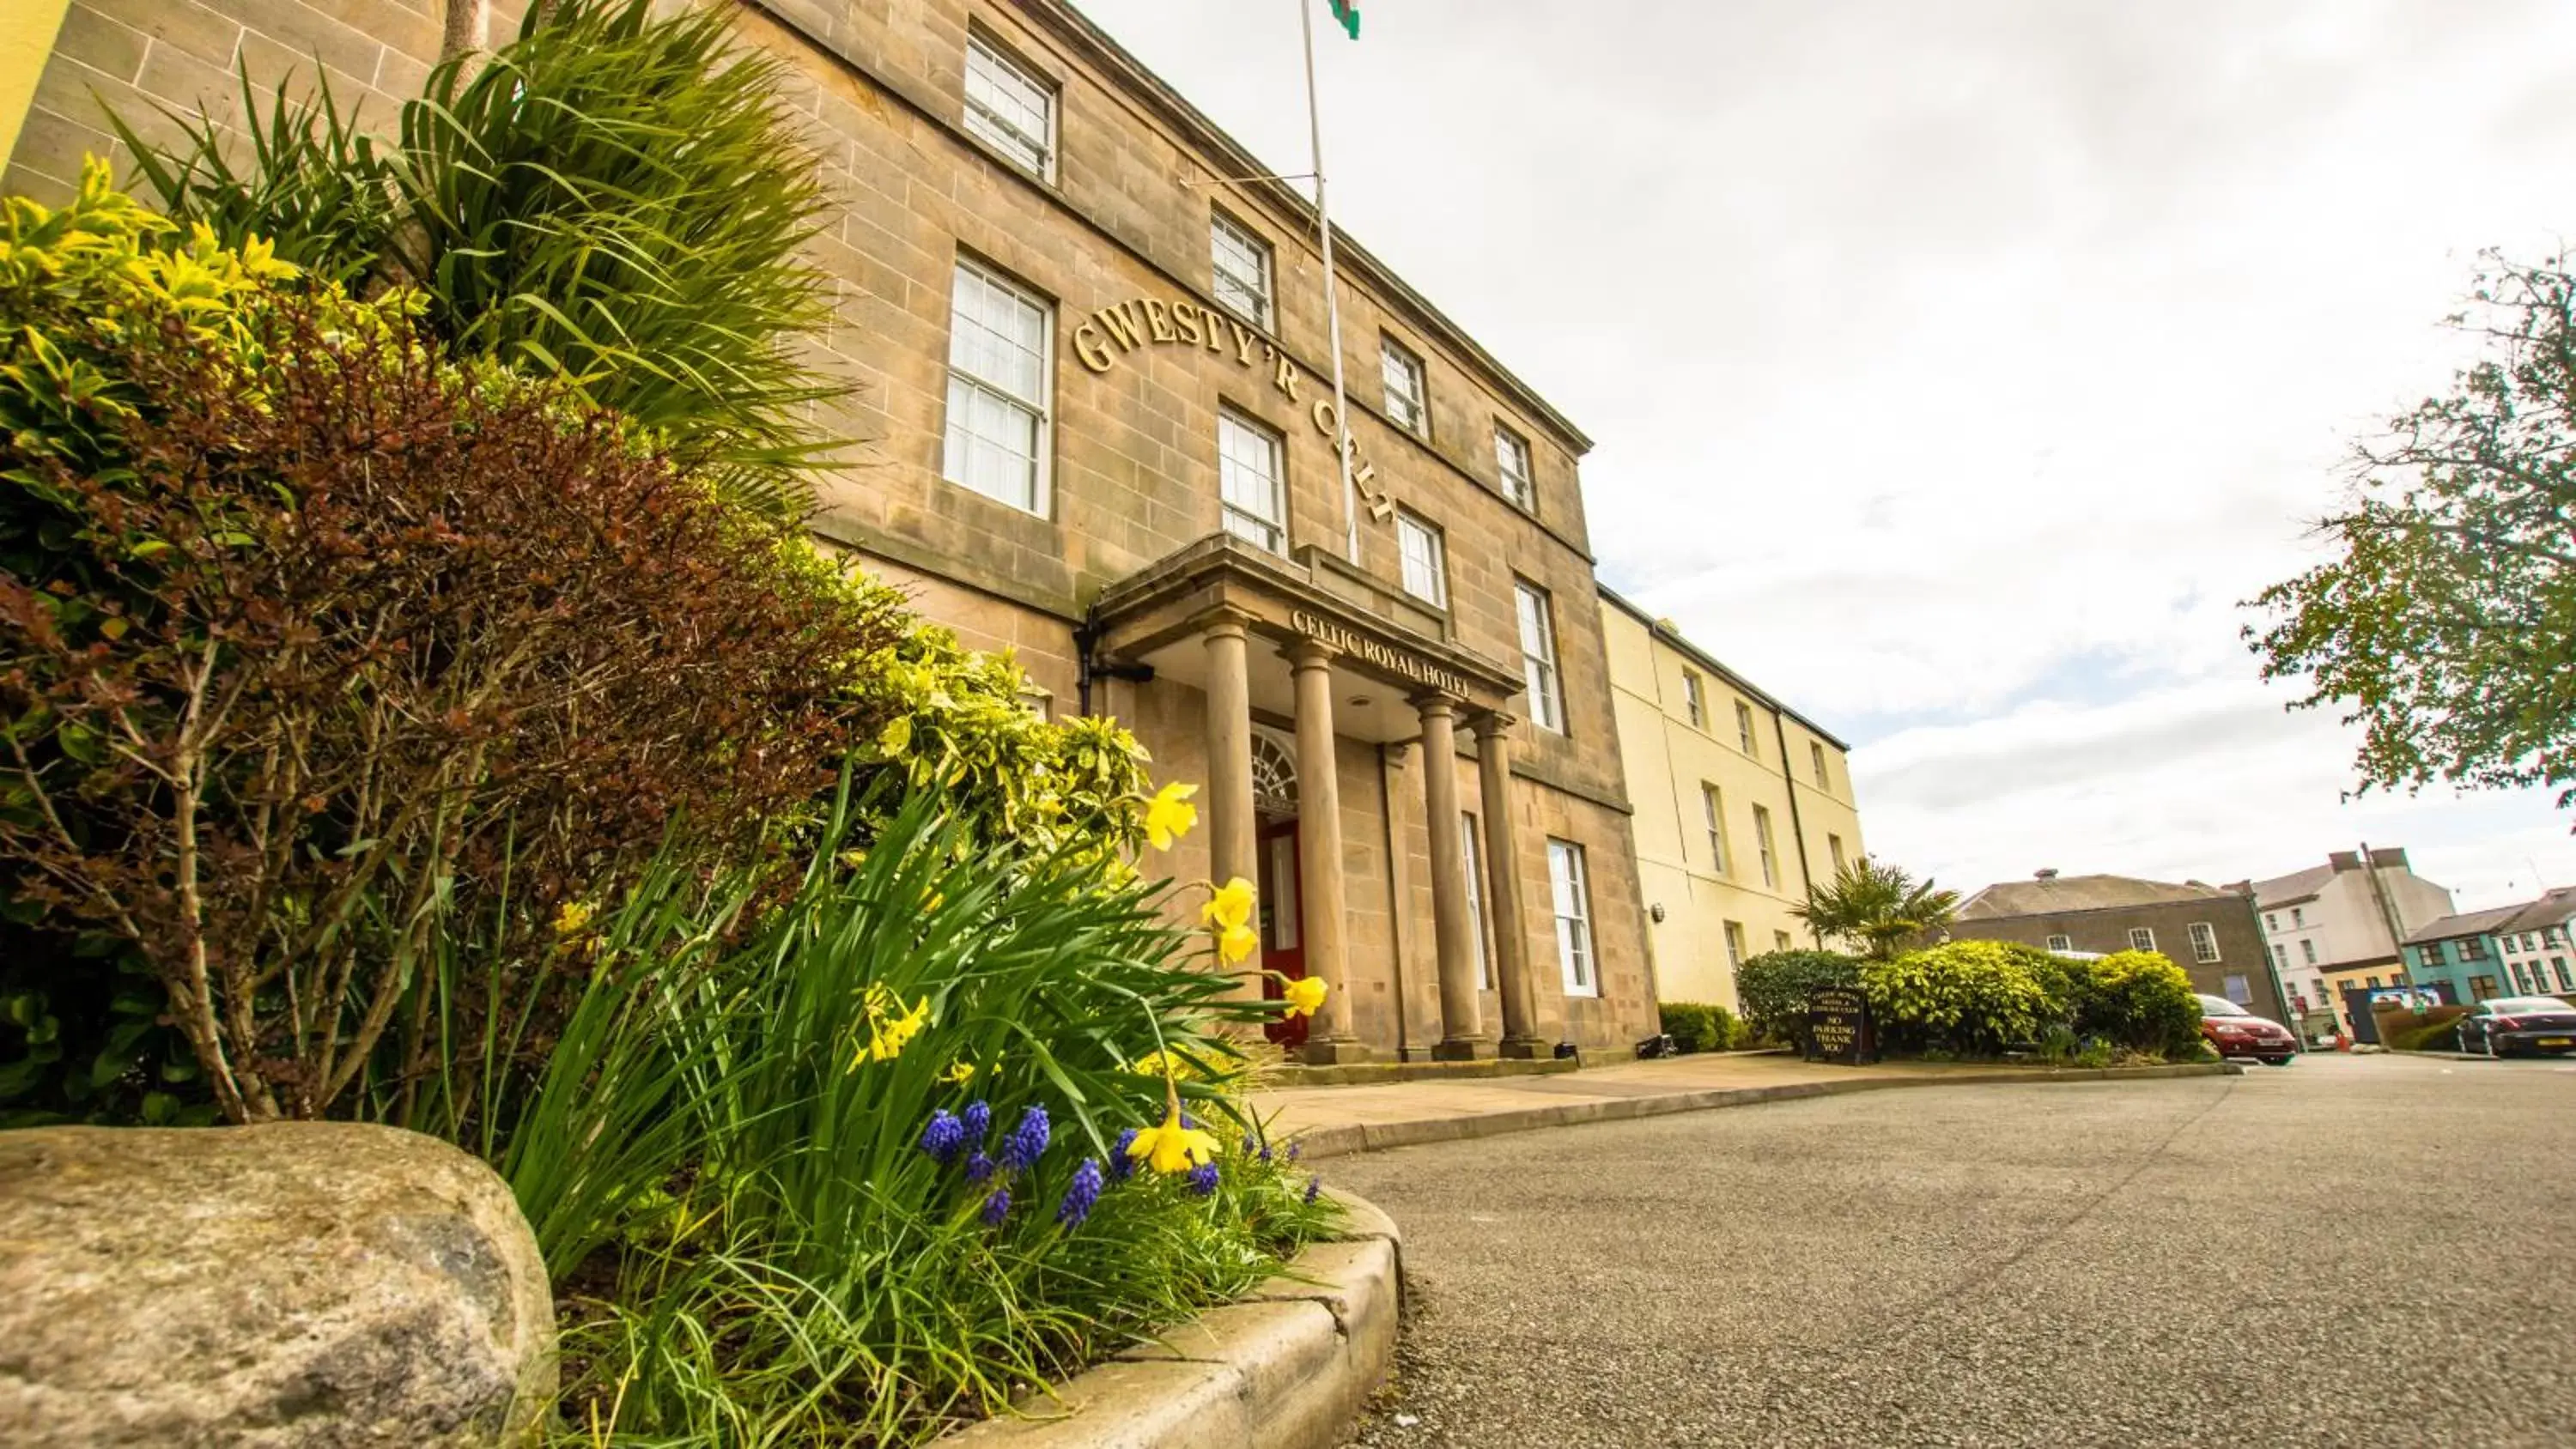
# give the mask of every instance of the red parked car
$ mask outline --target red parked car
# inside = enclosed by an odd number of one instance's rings
[[[2288,1029],[2223,997],[2198,995],[2202,1016],[2201,1034],[2222,1057],[2252,1057],[2272,1066],[2287,1066],[2298,1051],[2298,1040]]]

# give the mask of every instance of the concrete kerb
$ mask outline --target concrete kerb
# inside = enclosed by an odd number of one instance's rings
[[[1313,1244],[1241,1302],[1220,1306],[1020,1404],[1020,1416],[983,1421],[945,1437],[943,1446],[968,1449],[1331,1449],[1390,1372],[1402,1303],[1401,1234],[1387,1214],[1355,1195],[1333,1191],[1348,1216],[1336,1240]]]
[[[2015,1068],[1947,1070],[1904,1076],[1855,1077],[1845,1080],[1677,1092],[1661,1095],[1560,1103],[1510,1111],[1309,1129],[1298,1136],[1303,1156],[1310,1159],[1449,1141],[1476,1139],[1542,1128],[1624,1120],[1874,1090],[1974,1084],[2124,1080],[2244,1074],[2241,1063],[2221,1062],[2116,1068]]]

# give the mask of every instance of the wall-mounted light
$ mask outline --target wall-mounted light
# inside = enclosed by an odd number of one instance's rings
[[[1649,911],[1651,919],[1657,923],[1662,923],[1666,918],[1666,908],[1659,902],[1650,905]]]

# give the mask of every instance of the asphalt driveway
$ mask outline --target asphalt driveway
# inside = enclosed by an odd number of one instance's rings
[[[1362,1446],[1951,1445],[2576,1445],[2576,1064],[2318,1056],[2244,1076],[2133,1083],[1946,1087],[1874,1093],[1421,1147],[1333,1161],[1326,1172],[1384,1206],[1405,1228],[1413,1307],[1394,1391],[1359,1432]]]

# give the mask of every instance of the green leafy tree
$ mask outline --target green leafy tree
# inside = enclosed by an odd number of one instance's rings
[[[1885,960],[1951,922],[1961,901],[1957,892],[1938,888],[1930,878],[1918,882],[1905,870],[1864,856],[1840,870],[1831,885],[1810,889],[1807,902],[1791,909],[1820,939],[1837,938],[1853,944],[1869,959]]]
[[[809,340],[830,319],[830,280],[802,254],[829,202],[812,158],[777,95],[785,61],[734,43],[725,7],[693,7],[658,16],[649,0],[562,0],[529,9],[518,39],[487,56],[451,55],[403,110],[395,137],[369,135],[321,89],[310,99],[244,93],[251,142],[246,165],[236,165],[232,126],[207,116],[185,121],[187,143],[160,148],[118,123],[162,209],[180,223],[203,223],[232,248],[263,237],[288,261],[363,295],[394,284],[422,293],[426,328],[462,355],[491,355],[524,372],[568,380],[586,400],[647,429],[682,467],[717,470],[730,495],[776,515],[802,512],[811,500],[802,478],[832,447],[810,433],[812,407],[847,390],[811,365]]]
[[[2310,688],[2293,708],[2334,707],[2365,732],[2356,764],[2362,788],[2416,788],[2435,781],[2494,788],[2576,783],[2576,450],[2576,278],[2565,255],[2544,264],[2522,264],[2490,253],[2468,308],[2449,321],[2483,342],[2483,356],[2456,374],[2451,389],[2394,419],[2387,437],[2357,447],[2347,506],[2319,524],[2334,556],[2249,601],[2269,619],[2245,631],[2266,679],[2298,678]],[[2561,789],[2561,807],[2576,803],[2576,790]]]

